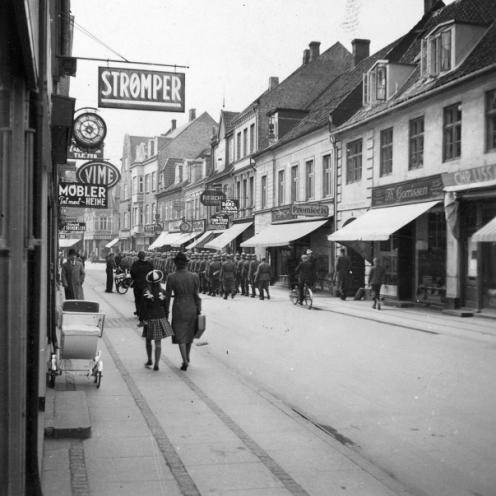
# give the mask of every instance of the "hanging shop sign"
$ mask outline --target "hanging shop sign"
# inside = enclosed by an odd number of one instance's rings
[[[92,111],[85,111],[75,117],[73,125],[73,137],[77,145],[84,149],[88,149],[93,150],[101,147],[106,136],[107,130],[105,122],[98,114]]]
[[[372,189],[372,206],[376,207],[397,204],[412,203],[429,200],[439,199],[443,199],[443,184],[440,173],[429,177],[396,183],[389,185],[376,187]]]
[[[221,209],[223,213],[228,214],[234,214],[238,213],[239,207],[239,201],[235,199],[227,199],[221,202]]]
[[[214,189],[209,190],[207,189],[202,192],[200,196],[200,201],[203,205],[208,206],[221,206],[223,201],[226,201],[226,195],[222,191]]]
[[[98,148],[90,149],[80,147],[73,138],[70,145],[67,156],[68,159],[79,160],[88,160],[103,159],[103,145]]]
[[[148,110],[175,112],[185,112],[185,74],[137,69],[105,67],[98,67],[98,106],[103,107],[127,109]]]
[[[107,186],[107,188],[111,188],[119,182],[121,178],[120,172],[116,166],[108,162],[99,160],[95,160],[87,162],[77,169],[76,176],[79,182],[86,184],[94,184]]]
[[[77,232],[86,231],[86,223],[84,222],[65,222],[62,226],[62,230],[65,232]]]
[[[212,215],[210,218],[210,225],[215,227],[215,229],[226,229],[229,221],[229,217],[227,215],[223,214],[215,214],[217,215]]]
[[[108,187],[100,185],[63,182],[59,184],[58,200],[60,206],[65,207],[90,208],[108,208]]]

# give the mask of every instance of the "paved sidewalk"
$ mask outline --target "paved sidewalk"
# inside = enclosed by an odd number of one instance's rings
[[[119,310],[122,306],[122,296],[95,292],[98,275],[90,275],[85,286],[86,298],[99,300],[106,315],[106,324],[101,348],[104,358],[104,375],[100,390],[83,376],[59,377],[57,389],[74,389],[85,392],[91,423],[91,437],[87,439],[44,439],[43,494],[121,496],[141,494],[154,495],[235,495],[239,496],[326,495],[344,494],[358,496],[409,495],[408,491],[396,481],[361,457],[358,452],[339,442],[262,390],[258,389],[212,358],[202,346],[194,346],[191,366],[186,373],[179,370],[180,361],[177,349],[167,340],[163,345],[164,355],[159,373],[144,368],[144,345],[134,319],[125,317]],[[340,300],[318,292],[315,297],[315,311],[335,312],[426,332],[443,333],[466,338],[495,340],[494,322],[482,319],[460,318],[427,309],[384,307],[382,311],[373,310],[367,301]],[[274,287],[271,291],[275,299],[288,298],[286,289]]]

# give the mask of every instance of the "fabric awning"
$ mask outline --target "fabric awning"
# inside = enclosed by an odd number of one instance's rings
[[[271,246],[271,247],[284,246],[295,240],[302,238],[325,224],[328,220],[302,222],[287,224],[273,224],[240,245],[242,247]]]
[[[168,244],[175,248],[179,248],[180,247],[186,243],[190,242],[192,239],[199,235],[199,232],[193,232],[189,233],[174,233],[181,235]]]
[[[157,238],[157,239],[152,242],[148,248],[149,249],[155,249],[165,245],[166,244],[165,242],[169,234],[168,231],[162,231]]]
[[[368,211],[363,215],[332,234],[328,236],[328,240],[337,242],[346,241],[386,241],[395,232],[439,203],[439,200],[434,201],[394,206],[390,207],[373,209]]]
[[[218,250],[222,249],[235,239],[248,228],[252,225],[252,222],[245,223],[233,224],[230,228],[226,230],[219,236],[213,240],[205,244],[205,248],[209,249]]]
[[[104,246],[107,248],[111,248],[112,247],[119,242],[119,238],[115,238]]]
[[[472,240],[476,242],[496,242],[496,217],[495,217],[480,229],[473,234]]]
[[[203,247],[206,243],[212,239],[216,234],[220,234],[226,232],[223,230],[208,230],[210,231],[205,231],[201,236],[191,243],[185,247],[187,250],[191,250],[191,249]]]
[[[66,248],[74,246],[74,245],[80,241],[82,240],[78,238],[59,238],[59,248]]]

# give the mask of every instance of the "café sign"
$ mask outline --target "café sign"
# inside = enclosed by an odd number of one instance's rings
[[[64,182],[60,182],[58,194],[59,205],[65,207],[90,208],[108,208],[108,190],[106,186],[91,184],[87,184]]]
[[[185,73],[154,71],[150,70],[107,67],[98,67],[98,107],[177,112],[185,112]]]
[[[121,174],[117,167],[107,161],[94,160],[87,162],[77,169],[76,176],[79,182],[86,184],[95,184],[105,186],[110,189],[119,182],[121,178]]]
[[[443,198],[443,183],[440,174],[424,178],[396,183],[384,186],[376,187],[372,189],[372,206],[376,207],[397,204],[413,203],[423,201],[438,199]]]

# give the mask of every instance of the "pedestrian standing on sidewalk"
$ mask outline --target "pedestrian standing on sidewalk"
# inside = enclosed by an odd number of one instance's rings
[[[174,261],[176,268],[176,272],[172,273],[167,277],[166,286],[166,298],[165,302],[166,316],[168,319],[171,298],[173,297],[174,301],[172,307],[172,318],[171,323],[174,334],[172,341],[174,344],[178,344],[181,356],[183,360],[181,370],[186,371],[190,362],[190,352],[196,329],[197,317],[201,312],[201,299],[199,295],[199,279],[197,274],[193,274],[187,271],[186,267],[187,263],[187,257],[181,252],[175,256]]]
[[[371,287],[373,295],[373,303],[372,308],[381,310],[381,304],[380,293],[381,287],[384,282],[386,273],[385,268],[381,264],[379,258],[375,257],[373,260],[373,265],[370,271],[369,276],[369,286]]]
[[[310,263],[309,258],[305,253],[301,257],[301,261],[295,269],[295,273],[297,277],[298,282],[299,296],[298,303],[302,305],[305,296],[304,292],[304,288],[305,284],[310,287],[313,276],[312,267],[311,261]]]
[[[267,299],[270,299],[269,286],[271,275],[271,270],[270,266],[267,262],[265,257],[262,257],[260,264],[258,266],[254,279],[259,291],[259,299],[264,301],[264,290],[267,295]]]
[[[346,293],[348,286],[349,276],[351,272],[351,262],[350,258],[346,254],[345,248],[340,248],[340,254],[338,257],[336,265],[337,283],[337,287],[338,295],[342,300],[346,300]]]
[[[138,327],[144,327],[143,318],[141,314],[141,310],[143,299],[143,293],[146,286],[146,275],[154,269],[150,262],[145,260],[146,255],[144,251],[140,251],[138,254],[138,259],[132,264],[130,272],[133,282],[133,289],[135,301],[136,314],[139,320]]]
[[[113,291],[114,275],[114,271],[117,267],[114,256],[114,253],[111,252],[106,258],[106,288],[105,292],[110,293],[114,292]]]
[[[85,278],[85,272],[83,264],[80,260],[77,259],[77,251],[71,248],[68,253],[68,258],[61,268],[61,280],[64,288],[66,300],[71,299],[84,300],[84,295],[82,285]]]
[[[165,305],[166,295],[160,284],[163,279],[163,273],[159,270],[152,270],[146,276],[147,287],[144,290],[143,296],[142,315],[145,323],[142,335],[146,339],[145,343],[147,356],[148,359],[144,366],[148,368],[153,365],[153,370],[158,372],[161,354],[161,340],[174,334],[171,326],[166,317],[166,310]],[[155,341],[154,356],[154,364],[152,361],[152,341]]]

